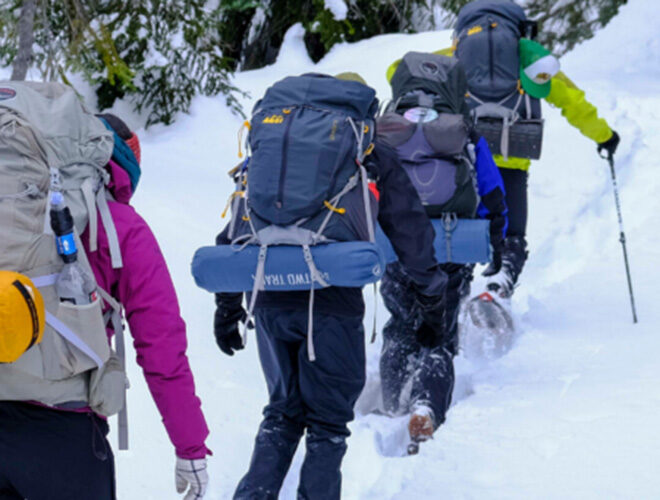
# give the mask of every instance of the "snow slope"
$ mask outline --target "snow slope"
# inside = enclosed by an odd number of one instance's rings
[[[660,100],[660,37],[650,21],[659,11],[654,0],[630,0],[608,27],[561,60],[564,71],[587,91],[587,97],[624,139],[616,158],[640,323],[632,326],[608,167],[595,153],[595,146],[567,124],[558,111],[545,107],[547,126],[543,159],[533,166],[530,181],[530,259],[513,304],[523,332],[508,355],[489,363],[472,363],[459,356],[457,366],[459,378],[454,405],[435,439],[423,446],[418,456],[405,458],[382,457],[374,436],[392,437],[404,423],[376,415],[357,416],[344,465],[344,499],[398,499],[659,498],[660,480],[656,470],[660,446],[659,336],[660,310],[653,299],[658,290],[660,254],[660,175],[657,170]],[[242,121],[229,113],[221,98],[197,98],[191,110],[172,127],[155,127],[142,132],[144,175],[134,204],[155,229],[171,267],[189,330],[189,354],[211,431],[210,499],[228,499],[247,466],[266,394],[253,339],[245,350],[230,359],[219,352],[212,337],[213,297],[195,287],[188,271],[194,249],[211,242],[224,221],[219,218],[232,186],[225,174],[238,160],[236,132]],[[449,45],[449,32],[381,36],[357,44],[336,46],[319,64],[313,65],[302,48],[302,27],[293,27],[288,34],[278,62],[268,68],[236,75],[236,84],[253,96],[244,102],[247,111],[273,81],[288,75],[311,71],[334,73],[350,70],[360,72],[384,100],[390,94],[384,75],[386,66],[409,50],[432,50]],[[132,363],[129,399],[131,450],[117,454],[118,493],[120,499],[176,499],[173,475],[174,455],[139,369]],[[301,457],[300,450],[280,498],[294,499]],[[368,346],[370,384],[377,380],[378,343]],[[381,305],[378,319],[381,326],[388,316]],[[361,403],[365,406],[373,394],[367,393]],[[364,319],[370,325],[373,310]]]

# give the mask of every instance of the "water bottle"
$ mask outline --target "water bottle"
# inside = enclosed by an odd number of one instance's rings
[[[51,192],[50,207],[50,216],[51,224],[56,240],[57,251],[65,264],[59,275],[55,285],[56,290],[61,302],[67,302],[77,305],[91,304],[96,298],[96,284],[92,275],[83,269],[78,260],[78,251],[74,235],[74,223],[69,209],[65,203],[62,192]]]

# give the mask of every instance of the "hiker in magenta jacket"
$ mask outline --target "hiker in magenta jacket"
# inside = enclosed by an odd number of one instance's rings
[[[98,250],[90,253],[85,233],[81,238],[99,286],[110,293],[122,304],[137,353],[137,362],[141,367],[177,456],[176,477],[177,489],[181,494],[189,483],[191,487],[186,499],[200,498],[204,495],[208,479],[206,475],[206,455],[210,453],[204,442],[209,433],[201,408],[201,401],[195,394],[194,380],[186,354],[187,341],[185,323],[181,317],[177,296],[164,258],[149,226],[128,203],[132,195],[131,179],[124,169],[111,160],[107,168],[112,178],[109,188],[116,201],[107,202],[116,228],[123,262],[123,268],[113,269],[110,256],[109,241],[99,215],[98,234]],[[140,155],[138,138],[115,115],[100,115],[130,147],[139,163]]]

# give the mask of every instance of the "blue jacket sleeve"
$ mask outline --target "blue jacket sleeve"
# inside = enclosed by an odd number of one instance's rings
[[[414,187],[405,171],[401,166],[396,151],[377,140],[373,154],[369,156],[368,168],[376,178],[376,182],[380,195],[378,221],[391,243],[403,267],[413,280],[422,294],[429,296],[435,296],[444,294],[447,281],[447,276],[440,268],[435,258],[433,243],[436,234]]]
[[[477,212],[480,218],[489,219],[491,223],[491,241],[494,248],[499,248],[505,236],[508,225],[507,209],[505,201],[506,194],[503,180],[497,166],[494,161],[486,140],[481,136],[475,147],[475,167],[477,175],[478,192],[481,199]]]

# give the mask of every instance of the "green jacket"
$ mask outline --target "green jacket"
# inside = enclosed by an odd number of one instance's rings
[[[574,84],[563,72],[559,72],[551,81],[551,91],[545,99],[549,104],[560,109],[563,115],[569,123],[578,129],[582,134],[598,143],[604,142],[612,137],[613,132],[605,120],[599,117],[596,107],[585,99],[585,93]],[[506,162],[501,155],[494,155],[495,163],[501,168],[518,169],[528,171],[532,160],[522,158],[510,158]],[[386,74],[389,83],[401,60],[399,59],[390,65]],[[446,48],[433,53],[453,57],[454,48]]]

